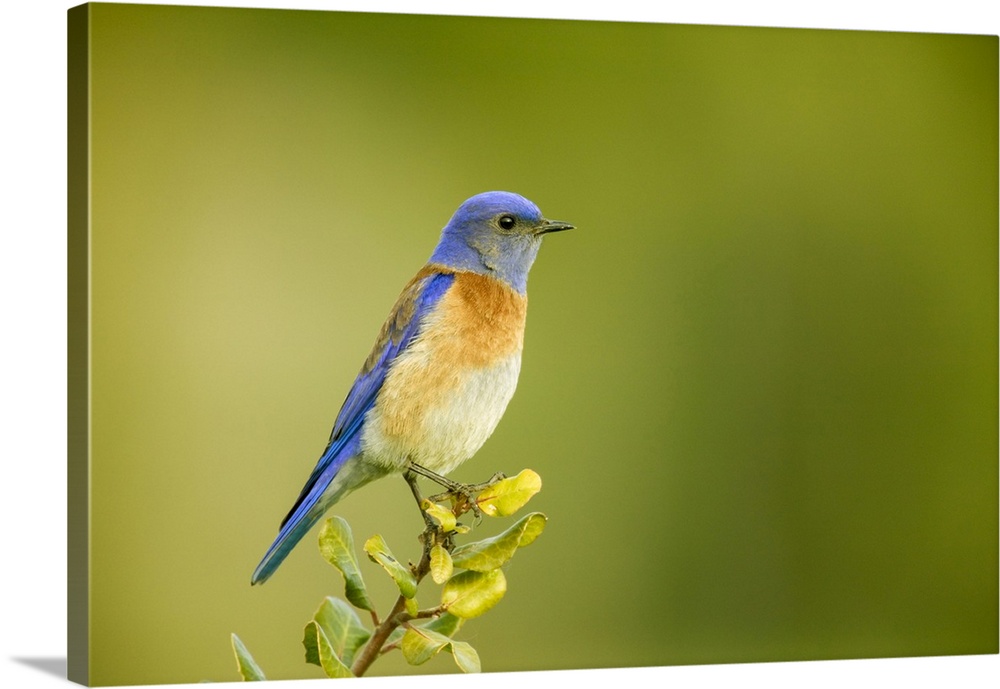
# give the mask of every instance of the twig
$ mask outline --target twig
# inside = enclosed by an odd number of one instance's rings
[[[370,639],[355,660],[350,671],[357,677],[361,677],[378,657],[386,641],[395,629],[402,624],[418,617],[432,616],[431,609],[424,611],[420,611],[414,616],[406,612],[406,598],[401,594],[389,613],[381,623],[377,625]],[[414,567],[410,568],[418,583],[430,572],[430,548],[427,544],[433,542],[437,530],[429,526],[423,534],[425,545],[421,561]]]
[[[440,544],[450,551],[453,546],[453,534],[445,534],[421,506],[423,501],[416,480],[418,474],[436,481],[449,488],[447,492],[433,498],[442,498],[449,495],[454,496],[456,500],[464,500],[459,513],[472,509],[478,513],[476,502],[470,498],[472,494],[493,485],[505,476],[497,472],[488,482],[468,486],[450,481],[411,462],[404,475],[424,519],[425,529],[419,538],[424,547],[420,562],[415,566],[411,565],[411,571],[418,584],[430,571],[430,553],[433,545]],[[352,665],[351,673],[360,678],[381,654],[399,645],[395,643],[386,646],[386,641],[396,628],[415,619],[433,617],[444,611],[440,606],[417,611],[414,615],[406,611],[407,599],[401,594],[389,612],[380,623],[377,614],[372,611],[372,617],[375,627],[374,632]]]

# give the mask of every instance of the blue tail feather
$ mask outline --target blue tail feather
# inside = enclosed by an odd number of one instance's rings
[[[281,564],[290,552],[322,516],[329,507],[360,484],[349,480],[349,476],[342,476],[333,490],[334,479],[338,477],[345,464],[357,452],[356,441],[329,446],[317,466],[324,466],[321,473],[314,473],[306,490],[300,496],[292,510],[282,522],[278,535],[267,551],[251,577],[251,586],[266,581]]]
[[[288,521],[255,570],[251,579],[251,585],[262,583],[267,580],[280,565],[295,546],[322,516],[322,512],[317,511],[310,515],[304,513],[295,518]]]

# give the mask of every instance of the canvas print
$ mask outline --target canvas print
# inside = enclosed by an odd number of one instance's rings
[[[998,503],[998,59],[997,36],[819,30],[93,3],[69,10],[70,679],[97,686],[998,653]]]

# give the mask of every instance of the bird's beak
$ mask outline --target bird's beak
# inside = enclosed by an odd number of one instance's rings
[[[573,225],[566,222],[543,219],[541,223],[536,228],[535,234],[539,235],[567,230],[574,229]]]

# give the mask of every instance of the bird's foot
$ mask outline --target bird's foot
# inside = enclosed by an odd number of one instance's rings
[[[476,498],[478,494],[494,485],[506,477],[502,472],[498,472],[487,481],[474,484],[465,484],[453,482],[451,486],[444,486],[449,489],[444,492],[430,497],[430,500],[435,502],[446,499],[452,500],[456,516],[472,511],[477,525],[482,520],[482,513]]]
[[[472,484],[465,484],[454,481],[427,469],[415,463],[410,462],[404,475],[414,491],[414,496],[418,495],[415,486],[415,474],[419,474],[437,483],[446,489],[445,492],[430,496],[428,499],[434,502],[449,499],[453,501],[456,516],[472,511],[478,524],[482,517],[482,513],[476,500],[476,495],[506,478],[503,472],[497,472],[488,481]]]

